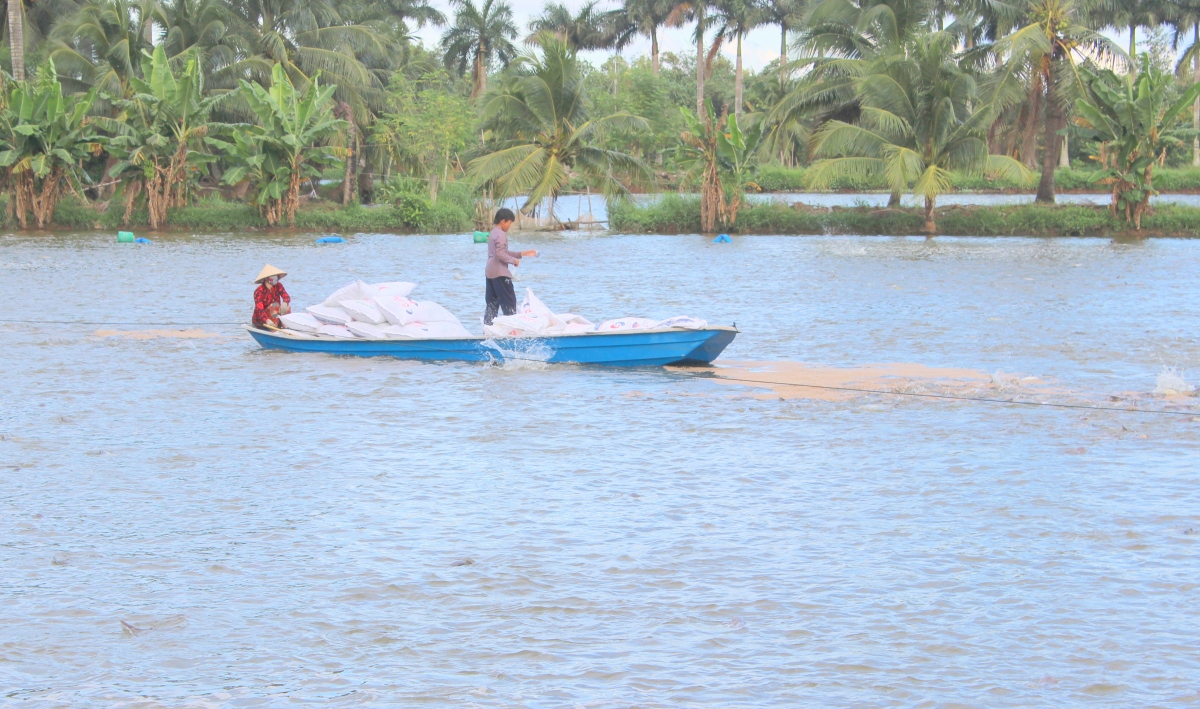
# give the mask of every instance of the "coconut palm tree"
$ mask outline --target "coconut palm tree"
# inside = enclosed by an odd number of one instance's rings
[[[802,20],[802,16],[808,0],[765,0],[760,6],[762,24],[771,24],[779,27],[781,32],[780,53],[780,82],[781,86],[786,83],[788,74],[787,52],[788,48],[788,35],[789,29],[798,25]]]
[[[12,71],[13,78],[18,81],[25,81],[25,53],[23,0],[7,0],[7,27],[9,42]]]
[[[1173,29],[1173,46],[1177,51],[1183,37],[1191,30],[1192,42],[1184,49],[1176,67],[1176,74],[1182,77],[1186,75],[1190,63],[1191,80],[1192,84],[1200,84],[1200,7],[1180,12],[1172,21]],[[1197,99],[1193,107],[1193,128],[1196,132],[1192,139],[1192,166],[1200,166],[1200,98]]]
[[[511,7],[502,0],[484,0],[478,7],[473,0],[450,0],[457,9],[454,23],[442,37],[441,46],[447,68],[456,69],[461,76],[471,64],[473,84],[472,98],[478,97],[486,90],[488,69],[494,61],[506,67],[518,51],[511,41],[517,37],[517,28],[513,22]]]
[[[631,155],[601,147],[600,140],[608,130],[648,128],[647,121],[623,112],[599,118],[590,116],[590,107],[575,50],[551,34],[540,37],[541,54],[526,54],[517,59],[499,85],[485,95],[481,114],[485,130],[490,131],[494,139],[483,154],[468,162],[468,176],[479,182],[494,184],[496,196],[527,195],[522,211],[527,213],[540,204],[549,201],[549,216],[554,220],[554,205],[559,195],[568,188],[571,171],[579,172],[609,197],[627,194],[629,180],[649,180],[649,171],[642,161]]]
[[[393,58],[403,54],[404,33],[398,31],[402,25],[383,3],[371,5],[333,0],[230,0],[231,21],[229,31],[237,35],[249,54],[242,59],[235,72],[242,75],[225,77],[240,80],[248,78],[264,85],[272,83],[273,67],[278,63],[298,90],[304,90],[319,71],[323,82],[336,87],[333,100],[347,103],[353,108],[357,122],[365,126],[373,111],[381,109],[385,101],[383,88],[394,65]]]
[[[530,21],[529,26],[531,33],[525,44],[536,44],[538,35],[544,32],[550,33],[564,41],[573,49],[604,49],[612,46],[616,37],[616,22],[619,11],[598,11],[596,7],[599,0],[590,0],[574,15],[566,5],[552,2],[546,5],[541,15]]]
[[[760,8],[754,0],[714,0],[712,21],[718,26],[717,37],[736,42],[735,87],[735,114],[740,118],[743,108],[743,39],[747,32],[761,24],[764,18]]]
[[[622,8],[618,13],[618,19],[615,29],[613,48],[622,49],[640,35],[649,39],[651,44],[651,65],[653,74],[657,76],[660,71],[660,52],[658,31],[661,27],[678,24],[675,10],[677,3],[673,0],[624,0]]]
[[[142,55],[153,48],[153,28],[156,21],[161,26],[167,23],[156,0],[90,0],[74,13],[54,25],[49,40],[49,54],[60,74],[60,78],[70,90],[81,91],[97,86],[103,93],[113,97],[125,97],[130,79],[139,75]]]
[[[1024,0],[1022,24],[987,48],[996,56],[1006,58],[993,80],[992,103],[999,108],[1036,98],[1044,105],[1041,176],[1035,201],[1052,205],[1055,201],[1055,171],[1058,166],[1061,149],[1061,131],[1065,126],[1072,96],[1084,89],[1078,65],[1087,58],[1122,53],[1111,41],[1083,24],[1087,9],[1075,0]]]
[[[1175,11],[1171,5],[1161,0],[1093,0],[1091,8],[1092,26],[1110,27],[1118,31],[1129,29],[1129,39],[1127,55],[1131,61],[1136,61],[1137,49],[1137,27],[1153,27],[1170,18]]]
[[[1012,157],[988,154],[986,132],[995,115],[991,104],[980,105],[975,80],[959,66],[959,55],[954,51],[956,40],[950,33],[940,32],[914,40],[905,53],[879,58],[856,82],[860,111],[858,124],[837,120],[828,121],[813,137],[812,152],[817,159],[808,173],[809,186],[823,188],[842,177],[883,178],[893,192],[909,192],[925,198],[925,232],[931,235],[936,232],[934,213],[937,197],[950,188],[950,173],[989,174],[1012,178],[1024,177],[1028,170]]]

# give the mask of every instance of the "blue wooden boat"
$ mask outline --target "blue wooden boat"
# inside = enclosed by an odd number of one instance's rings
[[[261,329],[245,325],[251,335],[263,348],[357,356],[388,356],[406,359],[476,361],[524,360],[554,363],[572,363],[619,366],[703,365],[711,363],[732,342],[738,331],[735,327],[718,326],[701,329],[684,329],[678,328],[497,339],[474,337],[434,339],[393,339],[379,340],[342,338],[289,331]]]

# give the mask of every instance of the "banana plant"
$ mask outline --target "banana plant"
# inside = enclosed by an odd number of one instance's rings
[[[735,226],[746,188],[753,184],[750,180],[757,166],[756,156],[763,137],[762,122],[746,131],[741,130],[736,115],[725,116],[725,130],[721,128],[710,100],[706,101],[703,119],[685,108],[681,109],[686,129],[681,136],[681,144],[677,151],[677,158],[687,171],[687,177],[701,181],[701,227],[704,232],[714,231],[718,219],[724,228]]]
[[[22,228],[26,228],[30,211],[38,228],[44,227],[51,219],[65,188],[79,194],[79,163],[84,159],[101,154],[102,147],[99,135],[87,114],[98,94],[97,88],[88,92],[64,97],[53,61],[46,61],[32,80],[13,82],[0,107],[0,167],[4,171],[9,192],[8,217],[16,216]]]
[[[204,138],[216,127],[209,122],[210,110],[228,94],[218,94],[205,98],[200,70],[195,60],[190,60],[177,78],[161,43],[153,53],[142,57],[142,78],[130,77],[131,98],[109,97],[119,114],[114,118],[95,118],[95,123],[112,135],[105,141],[108,152],[117,161],[109,170],[109,176],[119,179],[124,187],[126,224],[139,196],[145,194],[151,229],[166,223],[168,208],[186,205],[191,185],[201,169],[218,158],[202,151]]]
[[[319,85],[319,72],[301,92],[297,90],[281,65],[273,65],[271,86],[267,89],[243,80],[239,92],[258,120],[257,124],[231,126],[232,141],[209,137],[207,143],[225,154],[233,166],[224,174],[223,182],[231,186],[250,180],[253,192],[250,202],[258,206],[271,226],[284,221],[293,226],[299,202],[300,183],[305,179],[319,175],[319,166],[336,163],[348,156],[347,149],[321,145],[324,141],[350,124],[332,116],[332,97],[336,87]]]
[[[1193,129],[1182,124],[1179,119],[1200,95],[1200,84],[1195,84],[1169,103],[1173,93],[1174,77],[1154,67],[1147,55],[1137,64],[1141,69],[1136,78],[1129,75],[1119,76],[1109,70],[1088,71],[1086,79],[1089,97],[1078,99],[1076,123],[1084,137],[1098,141],[1102,145],[1101,155],[1095,157],[1102,165],[1090,178],[1092,182],[1109,185],[1113,189],[1110,210],[1114,217],[1121,214],[1140,231],[1142,215],[1148,210],[1150,197],[1157,193],[1153,187],[1153,167],[1164,158],[1166,147],[1182,145],[1184,139],[1196,134]]]

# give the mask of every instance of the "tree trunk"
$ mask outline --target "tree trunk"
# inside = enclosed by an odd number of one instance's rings
[[[347,152],[345,162],[343,186],[341,203],[345,206],[349,204],[356,195],[354,176],[356,175],[356,165],[358,157],[357,142],[357,128],[353,111],[350,105],[344,102],[339,102],[334,109],[334,117],[347,121],[345,140],[345,145]]]
[[[1129,24],[1129,73],[1132,74],[1138,65],[1138,26],[1131,21]]]
[[[1200,22],[1196,22],[1194,26],[1193,74],[1193,83],[1200,83]],[[1200,166],[1200,135],[1193,138],[1193,166]],[[1200,97],[1198,97],[1193,107],[1193,126],[1195,130],[1200,131]]]
[[[781,39],[780,62],[780,83],[782,88],[786,84],[787,46],[787,26],[786,21],[781,21]]]
[[[889,208],[899,208],[901,205],[901,194],[897,192],[894,192],[889,195],[889,200],[887,206]]]
[[[652,72],[654,76],[658,76],[660,72],[660,63],[659,48],[657,34],[657,27],[651,27],[650,33],[651,45]]]
[[[7,16],[12,72],[13,78],[18,81],[24,81],[26,77],[25,72],[25,63],[23,29],[23,9],[22,0],[7,0]]]
[[[735,116],[740,120],[743,108],[743,66],[742,43],[742,34],[738,32],[737,39],[736,66],[735,73]]]
[[[1055,204],[1055,173],[1061,137],[1058,133],[1064,122],[1063,111],[1058,102],[1055,82],[1050,71],[1045,71],[1046,87],[1046,114],[1042,156],[1042,172],[1035,200],[1036,203]]]
[[[925,198],[925,217],[924,232],[928,238],[936,234],[936,226],[934,214],[935,202],[936,198],[927,196]]]
[[[705,82],[704,61],[705,57],[703,36],[704,18],[703,4],[697,8],[697,55],[696,62],[697,88],[696,105],[697,117],[704,116]]]
[[[473,99],[477,98],[483,93],[486,88],[486,72],[484,66],[485,49],[484,44],[480,42],[474,64],[474,74],[473,89],[471,97]]]

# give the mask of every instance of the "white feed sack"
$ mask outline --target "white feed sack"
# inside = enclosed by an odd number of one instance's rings
[[[387,321],[374,302],[367,300],[345,300],[340,302],[341,307],[356,321],[372,324],[381,324]]]
[[[387,282],[368,285],[363,288],[363,298],[370,300],[380,297],[396,297],[405,298],[410,295],[415,288],[415,284],[407,282]]]
[[[352,321],[353,317],[343,308],[323,305],[307,306],[306,311],[317,319],[326,324],[333,325],[345,325]]]
[[[322,325],[319,331],[319,334],[328,335],[335,337],[352,339],[356,337],[347,327],[338,325]]]
[[[387,339],[387,335],[379,325],[356,321],[348,324],[347,327],[351,333],[361,338],[368,339]]]
[[[407,312],[417,303],[403,296],[377,296],[373,299],[377,307],[388,323],[395,325],[405,324],[412,316]]]
[[[321,305],[329,307],[339,307],[342,300],[360,300],[369,297],[368,289],[369,285],[360,280],[356,280],[340,288],[321,303]]]
[[[307,333],[318,333],[323,323],[312,315],[308,313],[291,313],[279,317],[281,324],[287,329]]]

